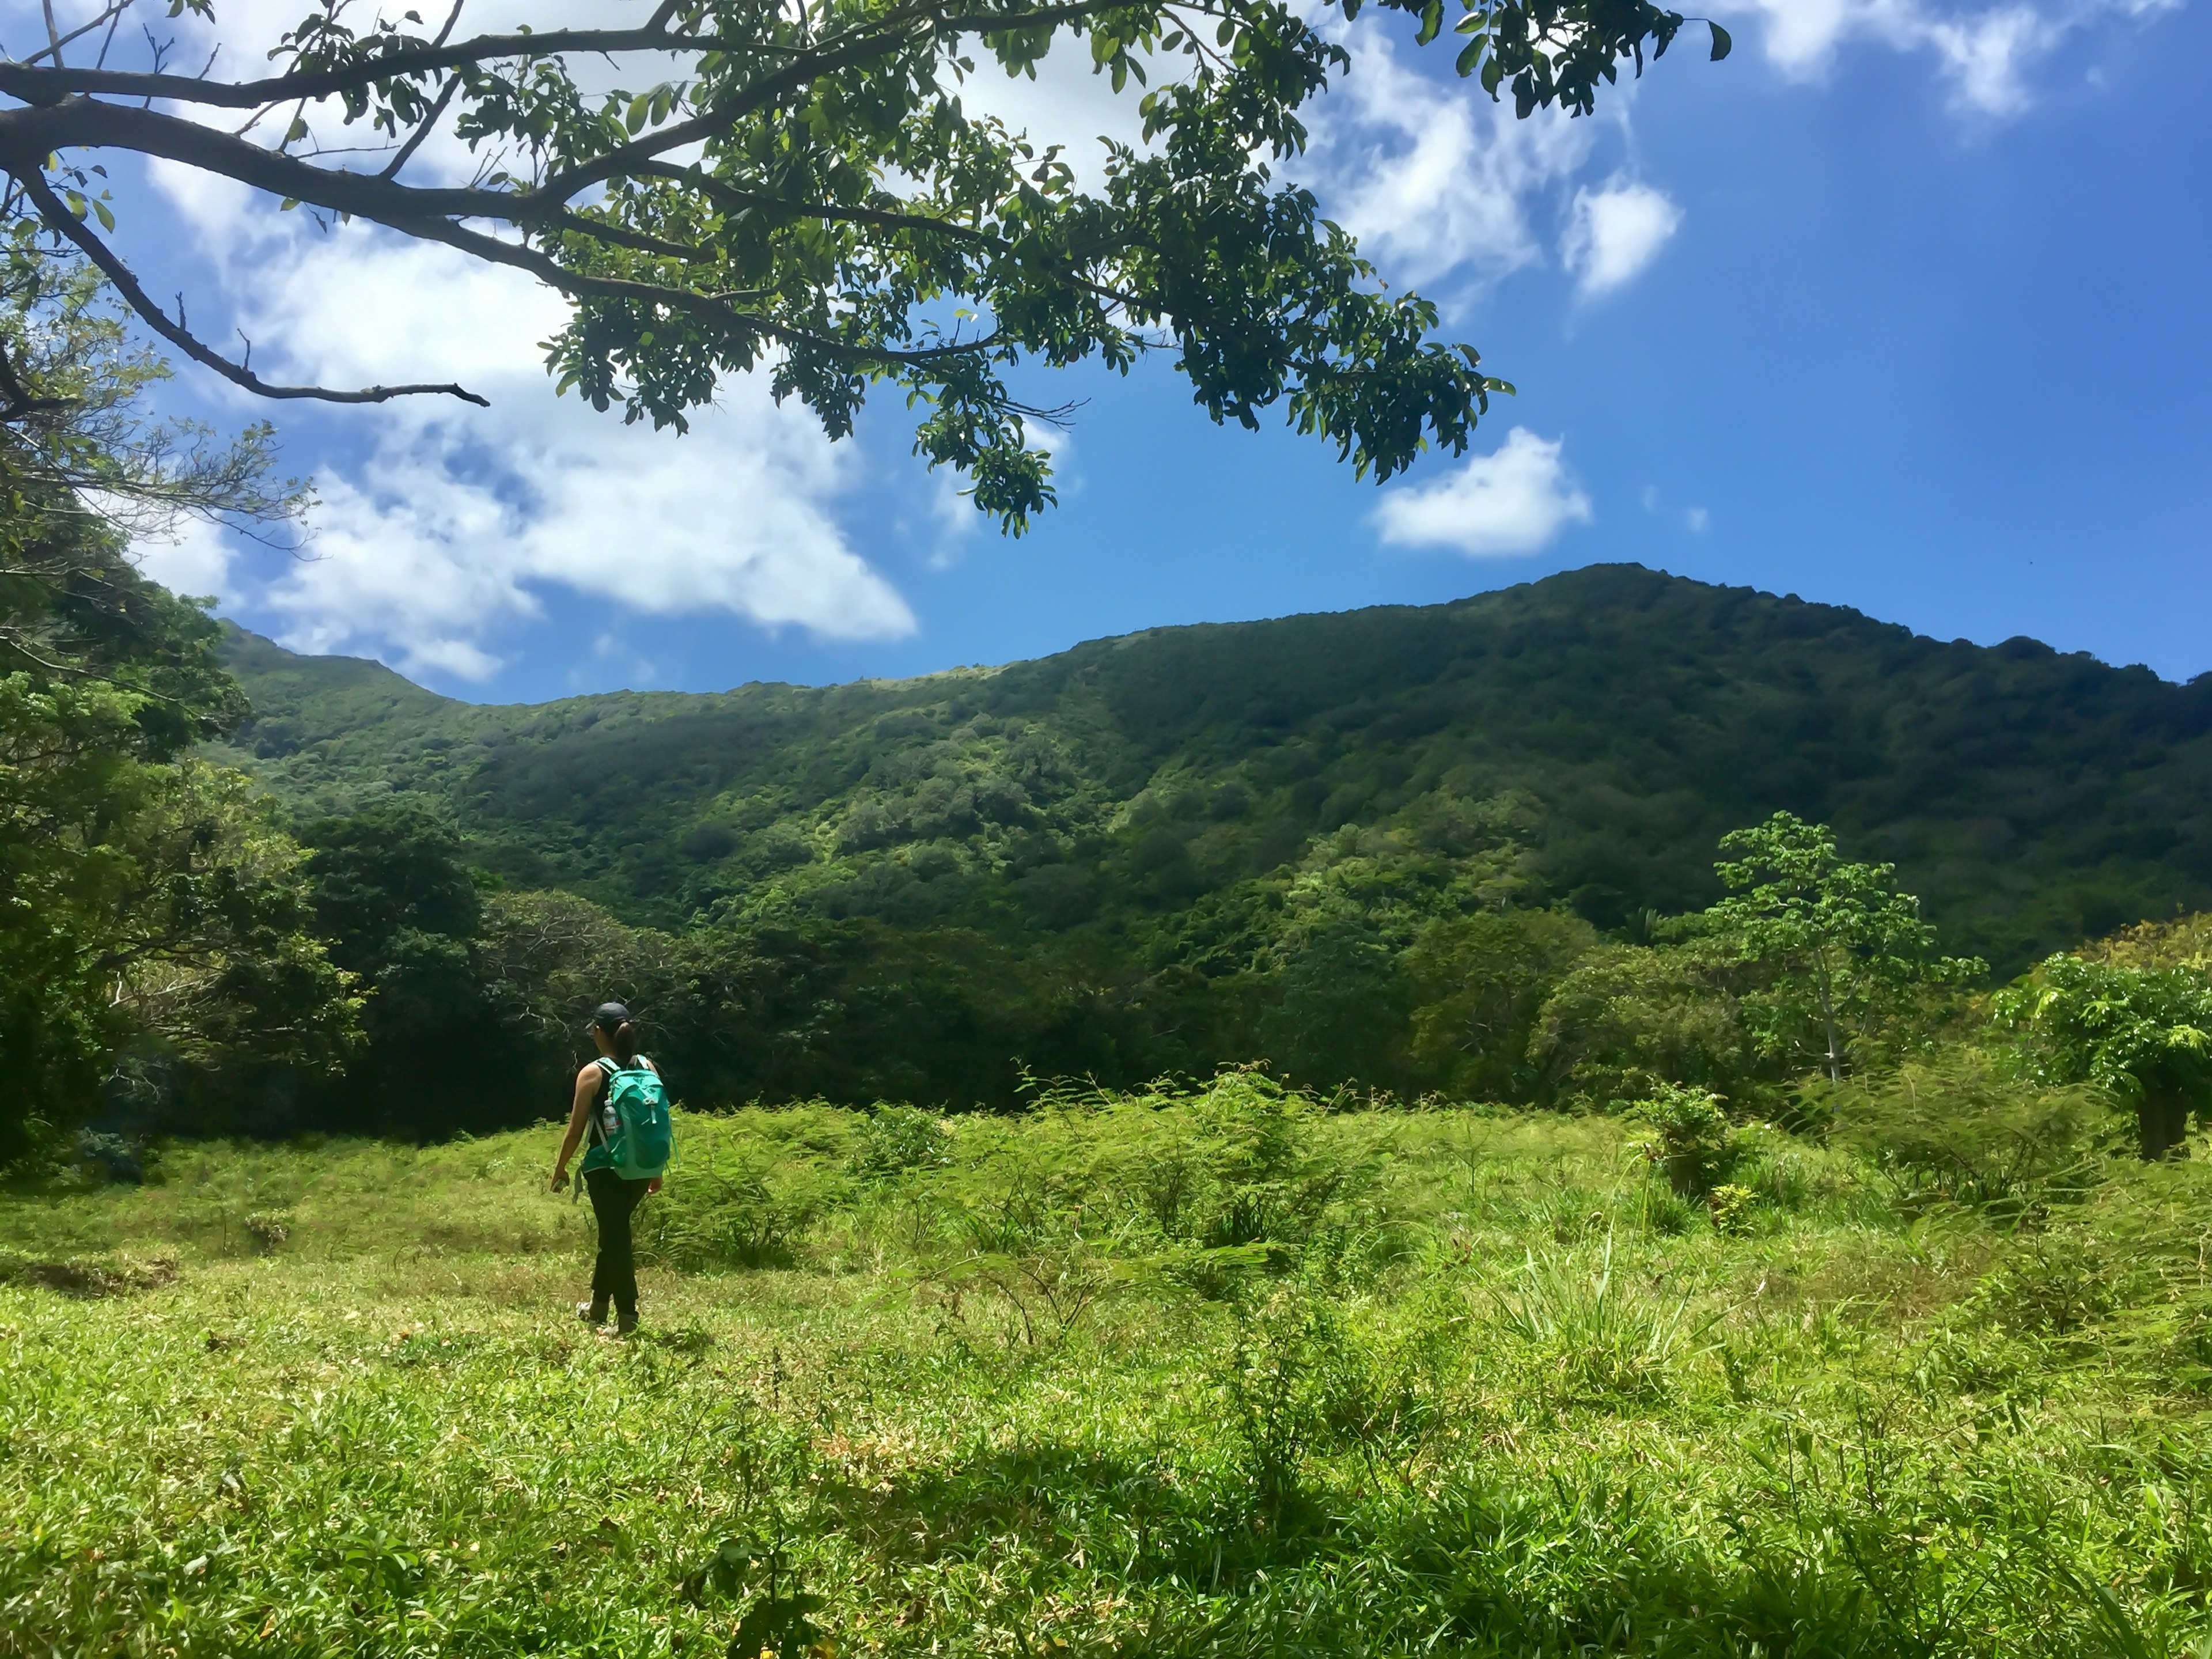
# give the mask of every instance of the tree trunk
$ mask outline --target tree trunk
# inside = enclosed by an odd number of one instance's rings
[[[2146,1087],[2137,1104],[2142,1158],[2154,1162],[2178,1155],[2186,1156],[2185,1140],[2190,1114],[2189,1104],[2178,1090],[2164,1085]]]
[[[1816,952],[1815,960],[1818,974],[1819,996],[1827,1046],[1826,1061],[1831,1082],[1840,1082],[1840,1058],[1833,1014],[1830,975],[1824,953]]]

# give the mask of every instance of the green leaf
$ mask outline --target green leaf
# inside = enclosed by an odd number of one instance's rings
[[[307,135],[308,127],[303,117],[295,117],[289,127],[285,141],[287,144],[298,142]]]
[[[1442,31],[1443,11],[1443,0],[1426,0],[1421,14],[1419,27],[1416,38],[1416,44],[1425,46],[1433,41]]]
[[[624,126],[629,135],[635,136],[641,131],[650,109],[652,95],[648,93],[639,94],[631,100],[624,118]]]
[[[1479,35],[1464,45],[1455,62],[1455,71],[1461,77],[1471,75],[1481,62],[1487,43],[1486,37]]]
[[[1727,58],[1732,49],[1732,39],[1728,31],[1717,22],[1709,22],[1711,36],[1711,61],[1719,61]]]
[[[97,216],[104,228],[111,232],[116,228],[116,219],[104,200],[94,198],[91,204],[93,212]]]

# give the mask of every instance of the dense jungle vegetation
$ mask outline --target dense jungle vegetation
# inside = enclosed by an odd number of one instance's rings
[[[753,685],[720,696],[620,693],[520,708],[451,702],[361,660],[301,658],[234,630],[225,656],[257,714],[228,744],[204,751],[265,781],[303,841],[333,959],[371,988],[367,1054],[335,1091],[279,1067],[192,1097],[191,1120],[254,1129],[489,1127],[534,1117],[575,1046],[574,1013],[606,988],[641,1008],[691,1099],[1011,1105],[1030,1076],[1088,1076],[1115,1087],[1265,1056],[1296,1079],[1533,1103],[1581,1096],[1598,1035],[1568,1006],[1609,976],[1643,986],[1645,1048],[1689,1049],[1656,1069],[1753,1099],[1790,1074],[1735,1024],[1732,1000],[1754,987],[1659,951],[1668,921],[1718,900],[1718,837],[1782,809],[1832,826],[1850,856],[1893,861],[1950,949],[1984,957],[1999,982],[2081,939],[2212,902],[2212,679],[2182,687],[2033,644],[1941,644],[1840,610],[1613,566],[1446,605],[1153,631],[1003,669],[819,689]],[[1696,1036],[1659,1034],[1668,998],[1717,1024]]]

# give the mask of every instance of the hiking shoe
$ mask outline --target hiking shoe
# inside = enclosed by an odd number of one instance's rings
[[[579,1321],[591,1326],[596,1327],[605,1323],[605,1314],[593,1310],[589,1303],[580,1302],[575,1306],[575,1316]]]
[[[618,1318],[615,1334],[618,1337],[629,1337],[637,1330],[639,1321],[635,1315]]]

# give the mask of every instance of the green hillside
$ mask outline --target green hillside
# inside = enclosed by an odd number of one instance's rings
[[[250,764],[295,806],[338,811],[392,791],[431,797],[463,827],[472,860],[517,886],[569,888],[643,924],[865,920],[900,930],[963,928],[1003,945],[1218,973],[1237,943],[1219,914],[1257,904],[1332,831],[1422,827],[1473,812],[1511,841],[1517,898],[1559,902],[1607,930],[1709,902],[1716,837],[1780,807],[1833,825],[1856,855],[1893,860],[1954,947],[1982,951],[2002,970],[2128,921],[2212,902],[2212,678],[2182,686],[2018,639],[1992,648],[1929,640],[1849,611],[1615,566],[1589,568],[1456,604],[1151,630],[1003,668],[817,689],[753,684],[719,696],[617,693],[524,707],[477,707],[435,697],[372,663],[297,656],[236,634],[229,659],[260,714],[239,740]]]

